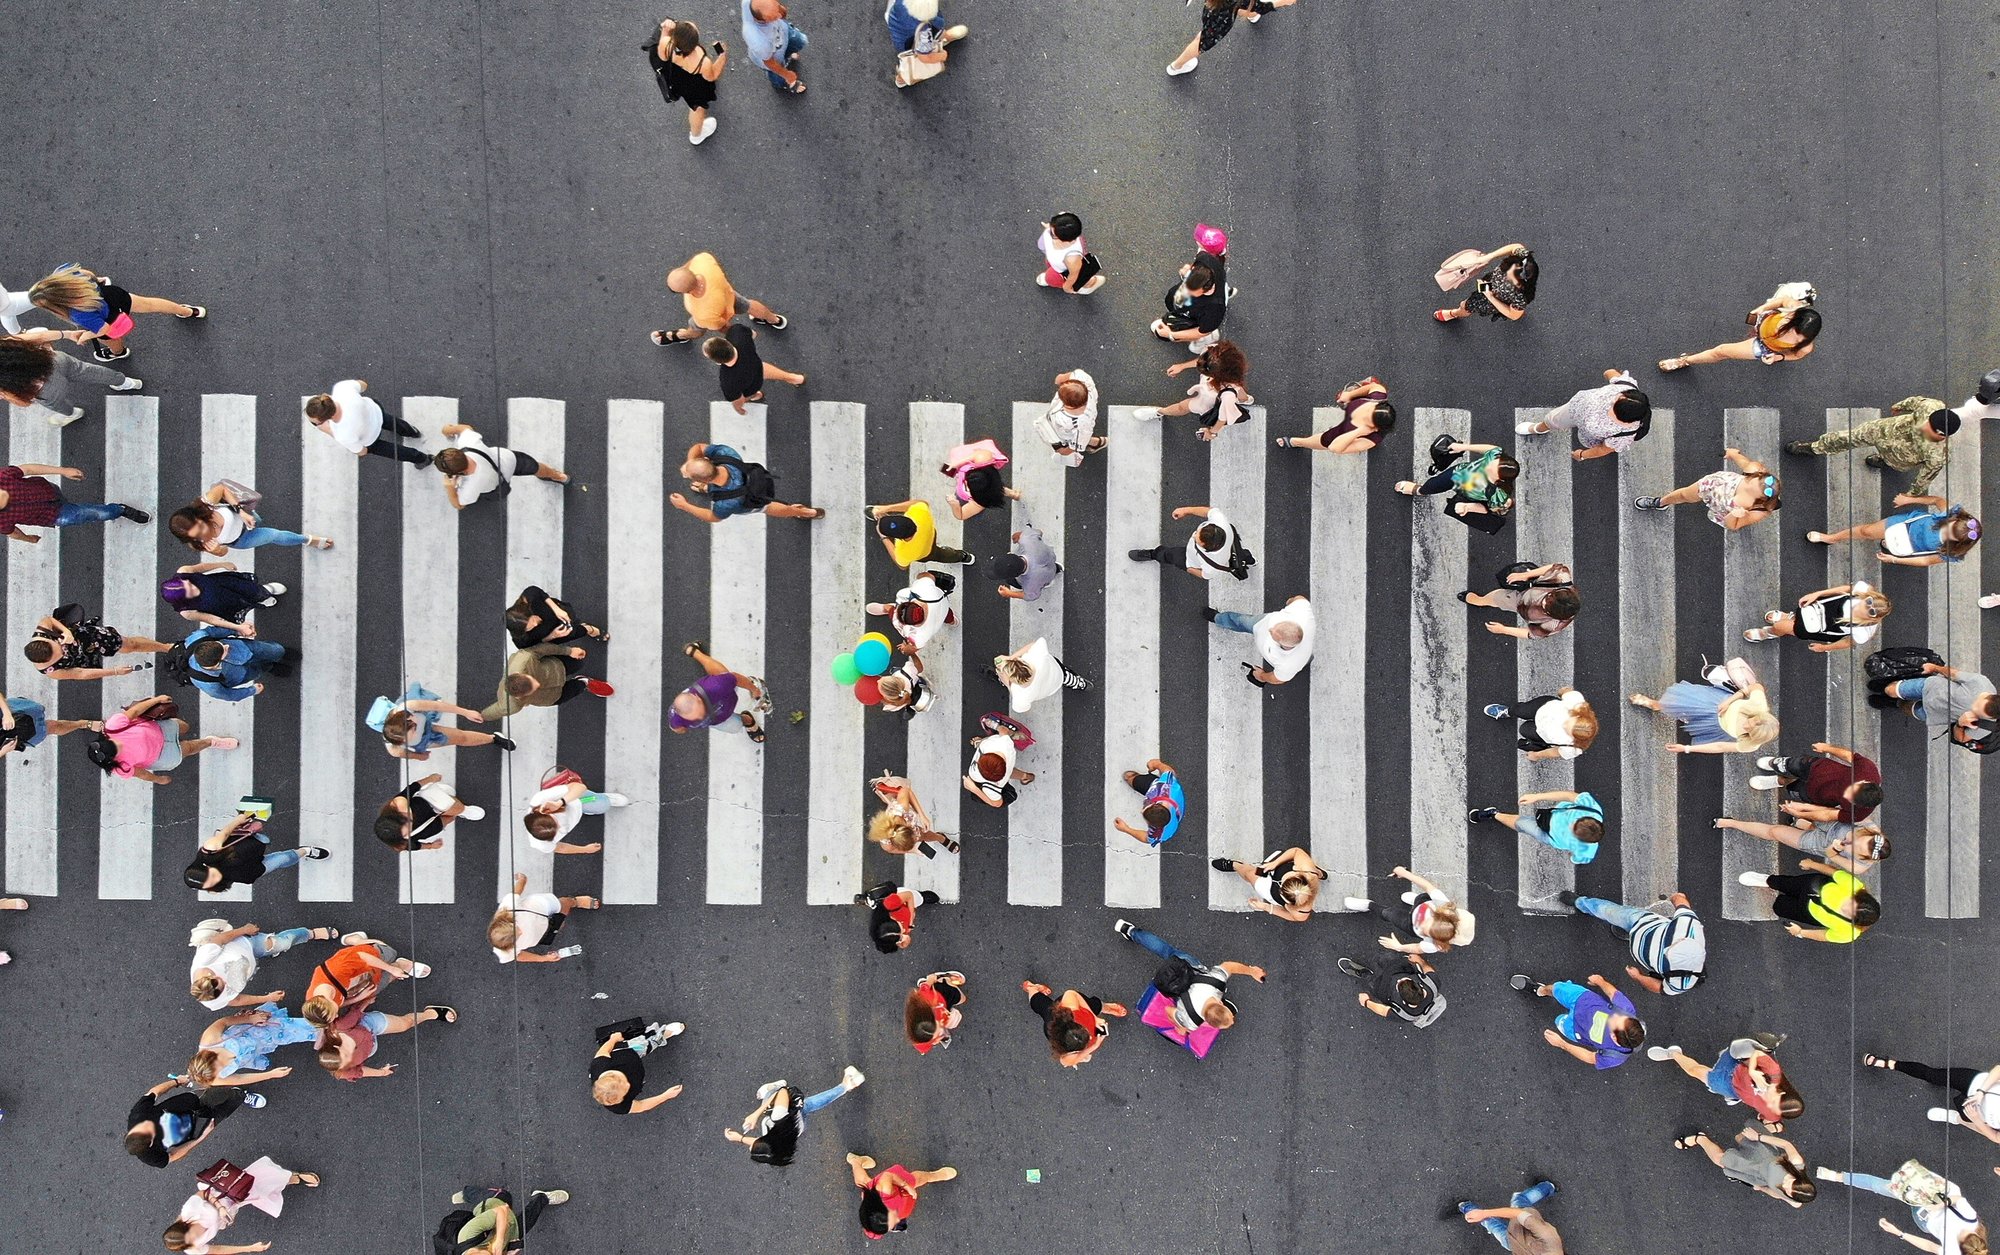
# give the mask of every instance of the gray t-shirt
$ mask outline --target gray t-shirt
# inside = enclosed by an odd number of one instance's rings
[[[1783,1157],[1776,1149],[1760,1141],[1734,1145],[1724,1151],[1721,1166],[1728,1179],[1753,1187],[1760,1186],[1780,1191],[1788,1174],[1783,1165]]]
[[[1993,682],[1983,675],[1961,671],[1955,679],[1940,675],[1930,675],[1924,682],[1921,699],[1927,725],[1934,735],[1943,733],[1961,716],[1971,709],[1976,698],[1997,691]],[[1991,732],[1976,729],[1972,739],[1981,739]]]
[[[1024,559],[1027,567],[1015,583],[1027,601],[1035,601],[1060,571],[1060,566],[1055,552],[1038,529],[1031,523],[1024,523],[1020,531],[1020,539],[1013,548],[1013,552]]]

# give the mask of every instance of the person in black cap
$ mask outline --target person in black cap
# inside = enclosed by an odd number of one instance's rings
[[[1012,534],[1013,549],[1010,553],[991,559],[986,572],[999,582],[998,592],[1001,597],[1034,602],[1062,570],[1056,554],[1043,535],[1031,522],[1024,522],[1021,529]]]
[[[1827,456],[1867,445],[1875,451],[1864,459],[1869,468],[1915,472],[1907,492],[1913,496],[1923,496],[1949,461],[1949,437],[1963,425],[1963,417],[1943,402],[1931,397],[1912,396],[1895,403],[1887,416],[1858,423],[1844,430],[1828,431],[1812,441],[1796,441],[1785,444],[1785,453]]]

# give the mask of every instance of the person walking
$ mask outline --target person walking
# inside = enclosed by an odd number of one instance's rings
[[[399,957],[393,947],[358,930],[341,936],[341,948],[316,967],[301,1005],[301,1016],[317,1028],[328,1029],[350,1011],[366,1008],[374,1002],[384,984],[403,979],[425,979],[432,973],[429,965]]]
[[[194,860],[185,869],[184,882],[191,889],[216,893],[236,885],[252,884],[268,872],[296,867],[301,860],[322,860],[331,856],[329,851],[319,846],[300,846],[284,850],[267,850],[270,840],[262,820],[247,812],[238,812],[224,825],[199,843]]]
[[[1247,580],[1256,559],[1242,543],[1240,533],[1220,507],[1211,505],[1190,505],[1174,508],[1169,517],[1176,521],[1190,516],[1202,519],[1184,545],[1164,544],[1153,549],[1135,549],[1127,552],[1133,561],[1152,562],[1183,569],[1196,578],[1206,580],[1218,573],[1225,573],[1240,581]]]
[[[1769,1130],[1782,1129],[1781,1121],[1803,1115],[1803,1102],[1773,1053],[1784,1041],[1783,1035],[1757,1032],[1733,1039],[1718,1054],[1713,1065],[1705,1065],[1689,1058],[1679,1045],[1656,1045],[1647,1049],[1648,1058],[1657,1062],[1671,1061],[1687,1076],[1700,1082],[1729,1105],[1747,1104]]]
[[[266,1002],[275,1002],[284,996],[282,989],[263,994],[245,993],[262,960],[286,953],[307,941],[333,941],[340,934],[333,927],[289,928],[266,933],[253,923],[234,927],[226,919],[212,918],[199,922],[190,933],[188,945],[194,951],[190,965],[189,994],[207,1010],[220,1011]]]
[[[1755,838],[1787,846],[1806,856],[1858,875],[1864,874],[1891,852],[1890,844],[1879,828],[1837,820],[1813,821],[1803,829],[1793,824],[1772,824],[1728,818],[1716,818],[1713,828],[1739,831]],[[1785,803],[1786,810],[1801,804]]]
[[[562,470],[518,449],[488,446],[472,426],[460,423],[447,423],[440,431],[452,443],[427,460],[444,475],[444,492],[454,509],[462,510],[484,497],[509,495],[514,477],[531,477],[561,485],[569,482],[569,476]]]
[[[69,262],[33,284],[26,293],[31,304],[76,326],[95,341],[94,356],[101,362],[120,360],[131,354],[125,342],[134,326],[133,315],[169,313],[182,320],[200,320],[208,317],[207,307],[135,294],[112,284],[108,277]]]
[[[1744,659],[1734,657],[1723,664],[1705,668],[1701,683],[1677,680],[1657,699],[1638,692],[1629,697],[1631,704],[1677,719],[1689,732],[1690,743],[1669,742],[1664,749],[1676,753],[1752,753],[1778,738],[1781,724],[1771,709],[1765,688]]]
[[[1434,310],[1433,317],[1437,323],[1448,324],[1475,315],[1495,320],[1520,321],[1536,297],[1539,269],[1537,261],[1527,245],[1514,243],[1487,254],[1469,269],[1485,269],[1474,285],[1474,291],[1456,307]]]
[[[1634,963],[1626,965],[1625,973],[1641,986],[1656,994],[1676,996],[1690,992],[1704,978],[1706,954],[1705,926],[1685,894],[1678,891],[1642,909],[1609,900],[1562,891],[1557,897],[1574,911],[1597,919],[1625,935]]]
[[[161,785],[171,782],[171,773],[190,758],[212,748],[221,751],[235,750],[240,745],[234,737],[187,737],[191,726],[177,715],[177,705],[163,693],[136,700],[108,719],[86,725],[97,733],[86,749],[91,761],[107,774]]]
[[[240,571],[234,562],[223,560],[185,565],[176,568],[176,575],[160,584],[160,597],[185,620],[221,627],[242,624],[257,608],[274,606],[287,589],[283,583],[261,581],[253,573]]]
[[[1008,691],[1011,712],[1017,715],[1026,714],[1035,702],[1056,694],[1064,689],[1087,690],[1092,686],[1088,680],[1067,668],[1052,652],[1045,638],[1039,637],[1011,653],[996,657],[993,661],[994,674]]]
[[[2000,1143],[2000,1066],[1984,1070],[1961,1067],[1939,1067],[1877,1055],[1871,1052],[1861,1056],[1864,1066],[1896,1071],[1944,1091],[1945,1105],[1928,1109],[1925,1116],[1930,1121],[1969,1128],[1990,1142]]]
[[[100,618],[88,614],[78,603],[65,603],[39,620],[22,652],[38,672],[53,681],[90,680],[132,674],[146,664],[104,667],[108,655],[166,653],[173,647],[144,635],[130,634],[105,626]]]
[[[1518,1255],[1563,1255],[1564,1245],[1560,1232],[1541,1214],[1539,1207],[1557,1191],[1554,1182],[1545,1180],[1511,1195],[1509,1206],[1502,1208],[1481,1208],[1469,1200],[1457,1203],[1457,1210],[1466,1223],[1483,1228],[1503,1249]]]
[[[28,464],[0,466],[0,534],[14,541],[37,543],[43,538],[22,528],[62,528],[121,519],[143,524],[151,522],[150,513],[122,503],[74,503],[67,500],[60,486],[50,480],[81,481],[85,474],[75,467]]]
[[[1755,361],[1766,366],[1801,360],[1812,352],[1822,327],[1821,315],[1812,306],[1818,295],[1809,283],[1788,283],[1779,286],[1772,297],[1751,310],[1744,320],[1754,331],[1745,339],[1721,343],[1707,350],[1659,360],[1658,367],[1663,372],[1679,371],[1690,366],[1735,360]]]
[[[256,508],[261,505],[261,494],[247,494],[241,486],[225,480],[210,486],[195,503],[175,511],[169,518],[168,528],[174,537],[195,550],[224,558],[231,549],[253,549],[267,545],[331,549],[334,543],[330,538],[262,526]]]
[[[956,588],[956,577],[949,573],[924,571],[913,576],[905,587],[899,590],[891,601],[865,603],[865,614],[886,617],[901,640],[896,647],[898,653],[914,656],[936,639],[945,628],[957,621],[948,599]]]
[[[1100,413],[1099,393],[1093,377],[1080,368],[1057,374],[1055,381],[1056,392],[1044,414],[1036,422],[1036,433],[1048,443],[1053,453],[1070,468],[1081,467],[1086,455],[1101,452],[1108,446],[1108,438],[1095,433]]]
[[[927,847],[938,845],[952,853],[958,852],[959,842],[938,832],[911,783],[903,777],[885,773],[870,781],[872,791],[884,808],[870,817],[866,836],[887,854],[904,855],[924,850],[928,858],[936,853]]]
[[[1577,447],[1569,453],[1573,461],[1592,460],[1624,452],[1650,432],[1652,405],[1629,371],[1605,369],[1603,386],[1579,390],[1540,420],[1523,421],[1516,424],[1516,432],[1523,436],[1548,434],[1555,431],[1572,431]]]
[[[717,95],[717,83],[728,63],[727,47],[719,39],[709,49],[701,46],[699,29],[691,22],[679,22],[669,18],[661,22],[657,36],[644,44],[659,89],[666,104],[684,103],[689,111],[689,144],[700,145],[713,135],[719,123],[709,114]],[[658,338],[662,333],[655,333],[655,343],[672,342]]]
[[[1153,847],[1161,846],[1175,836],[1181,824],[1186,805],[1184,788],[1176,772],[1160,758],[1147,759],[1144,773],[1128,770],[1122,774],[1123,781],[1142,797],[1141,816],[1145,823],[1144,829],[1131,825],[1121,817],[1114,817],[1112,823],[1116,830]]]
[[[38,746],[51,737],[59,738],[73,731],[89,728],[92,724],[85,720],[66,720],[50,718],[42,704],[26,698],[9,697],[0,693],[0,757],[19,751],[23,752]],[[19,899],[0,899],[1,904]],[[24,901],[20,907],[0,909],[25,909]]]
[[[530,585],[521,592],[505,613],[505,622],[511,641],[517,650],[550,641],[568,641],[579,644],[589,642],[608,644],[611,636],[603,629],[581,619],[567,602],[546,592],[538,586]]]
[[[1201,419],[1196,435],[1204,441],[1213,440],[1223,429],[1246,419],[1255,400],[1245,387],[1249,362],[1242,350],[1230,340],[1219,340],[1195,357],[1166,368],[1169,377],[1175,377],[1191,369],[1197,371],[1197,381],[1186,390],[1186,398],[1167,407],[1140,407],[1134,411],[1134,418],[1149,421],[1192,414]]]
[[[747,402],[764,400],[764,382],[773,380],[795,386],[804,386],[807,377],[763,360],[755,344],[756,332],[751,326],[733,322],[721,333],[707,338],[702,345],[703,356],[717,365],[719,384],[723,397],[739,415],[747,412]],[[778,8],[774,0],[762,0]]]
[[[294,1017],[274,1002],[265,1002],[252,1009],[225,1015],[212,1022],[202,1035],[185,1074],[175,1080],[197,1088],[212,1088],[221,1080],[234,1077],[236,1087],[247,1087],[291,1075],[291,1067],[273,1067],[269,1056],[285,1046],[304,1044],[316,1040],[319,1030],[305,1019]]]
[[[1357,996],[1360,1006],[1385,1019],[1392,1015],[1417,1028],[1426,1028],[1444,1013],[1446,1003],[1435,978],[1435,968],[1419,956],[1406,956],[1377,967],[1371,967],[1356,959],[1345,957],[1337,958],[1338,970],[1370,987]]]
[[[1863,460],[1869,468],[1914,472],[1904,495],[1921,498],[1950,461],[1949,438],[1963,426],[1964,418],[1944,402],[1927,396],[1909,396],[1895,403],[1888,414],[1837,430],[1829,430],[1813,440],[1787,442],[1784,452],[1797,455],[1827,456],[1863,447],[1875,450]]]
[[[809,44],[806,33],[789,21],[789,9],[779,0],[741,0],[741,28],[746,56],[753,63],[763,68],[774,89],[790,94],[804,94],[806,86],[799,69],[800,56]]]
[[[1734,1144],[1726,1151],[1701,1130],[1686,1134],[1672,1142],[1676,1149],[1699,1149],[1730,1179],[1798,1209],[1817,1195],[1805,1160],[1794,1143],[1772,1134],[1763,1133],[1752,1123],[1735,1135]]]
[[[1933,739],[1948,736],[1955,743],[1984,754],[2000,747],[1991,724],[2000,719],[2000,694],[1987,676],[1934,662],[1924,662],[1920,676],[1899,680],[1869,679],[1869,705],[1877,709],[1900,709],[1926,725]]]
[[[543,954],[537,949],[553,942],[573,910],[596,910],[602,906],[600,899],[587,895],[561,897],[547,892],[527,893],[528,877],[523,873],[516,873],[510,893],[502,897],[486,928],[486,939],[500,963],[552,963],[582,953],[581,945],[570,945]]]
[[[200,1177],[197,1191],[184,1202],[176,1220],[165,1229],[163,1238],[167,1251],[199,1255],[230,1255],[235,1252],[258,1252],[269,1248],[269,1241],[243,1246],[214,1245],[215,1237],[233,1225],[243,1206],[253,1207],[277,1218],[282,1212],[284,1190],[294,1185],[317,1189],[322,1182],[318,1173],[290,1171],[265,1155],[241,1170],[224,1160],[221,1165],[244,1177],[243,1186],[249,1192],[240,1200]]]
[[[523,1251],[525,1235],[532,1231],[548,1207],[567,1204],[573,1195],[565,1189],[539,1189],[531,1192],[525,1209],[517,1211],[511,1193],[504,1188],[467,1186],[451,1196],[456,1209],[441,1220],[434,1239],[455,1255],[510,1255]]]
[[[1497,721],[1517,720],[1517,746],[1531,760],[1574,759],[1592,746],[1601,726],[1594,709],[1581,693],[1567,686],[1561,686],[1556,693],[1508,703],[1490,703],[1482,709],[1486,716]]]
[[[991,437],[955,446],[947,452],[940,473],[953,481],[953,491],[947,503],[954,517],[962,522],[990,509],[1004,509],[1010,500],[1021,500],[1022,492],[1005,485],[1001,472],[1011,461]]]
[[[1220,857],[1210,860],[1214,870],[1234,873],[1251,886],[1252,892],[1248,900],[1250,907],[1292,922],[1305,922],[1309,917],[1320,888],[1328,873],[1301,847],[1295,846],[1273,852],[1256,864]]]
[[[376,697],[364,718],[365,725],[380,733],[390,757],[427,761],[431,751],[446,745],[468,747],[495,745],[508,752],[516,748],[513,741],[497,733],[482,732],[439,723],[440,715],[453,715],[477,724],[485,722],[484,714],[443,700],[416,681],[411,681],[402,698]]]
[[[916,913],[921,906],[937,906],[942,900],[936,892],[927,890],[920,891],[901,888],[893,881],[884,880],[867,891],[854,895],[854,903],[870,911],[870,937],[877,951],[885,954],[908,948],[913,936]]]
[[[1739,873],[1738,882],[1749,887],[1770,889],[1777,895],[1769,906],[1774,915],[1786,922],[1786,931],[1795,937],[1838,944],[1851,943],[1880,920],[1881,904],[1854,874],[1812,858],[1804,858],[1799,873],[1783,875],[1752,872]]]
[[[977,558],[967,551],[939,544],[934,512],[927,502],[914,498],[899,502],[867,507],[865,511],[884,547],[899,567],[910,569],[920,562],[971,565]]]
[[[1392,429],[1398,415],[1397,408],[1388,401],[1389,391],[1376,376],[1346,385],[1334,398],[1344,415],[1340,423],[1315,435],[1301,437],[1279,436],[1274,441],[1277,447],[1347,454],[1364,454],[1373,450]]]
[[[825,510],[800,503],[787,503],[776,500],[776,477],[762,464],[746,461],[734,447],[720,443],[698,442],[691,447],[680,471],[692,490],[705,504],[697,505],[686,495],[676,492],[668,498],[676,509],[712,524],[737,515],[761,512],[771,517],[811,519],[825,518]]]
[[[1518,813],[1504,812],[1495,807],[1474,808],[1468,812],[1468,821],[1474,824],[1496,822],[1517,833],[1531,838],[1566,856],[1578,867],[1595,860],[1605,833],[1605,814],[1601,803],[1591,793],[1565,790],[1521,794]]]
[[[837,1085],[809,1096],[783,1079],[761,1085],[756,1092],[759,1105],[748,1114],[738,1128],[725,1128],[723,1134],[727,1140],[745,1146],[752,1161],[778,1167],[792,1164],[808,1116],[821,1110],[865,1083],[866,1077],[858,1068],[848,1065]]]
[[[779,330],[788,326],[788,319],[761,301],[740,295],[712,253],[703,251],[667,272],[666,289],[682,298],[690,323],[685,327],[670,331],[663,330],[652,333],[653,342],[662,345],[692,342],[707,333],[719,333],[725,330],[739,313],[746,314],[753,322]]]
[[[555,854],[593,854],[602,851],[601,841],[576,846],[566,839],[586,815],[601,816],[611,809],[631,806],[630,799],[621,793],[592,791],[574,772],[564,771],[551,783],[527,798],[528,812],[522,820],[535,849]]]
[[[233,1087],[215,1087],[198,1094],[181,1088],[179,1081],[170,1078],[148,1089],[129,1110],[123,1143],[125,1151],[145,1165],[161,1169],[179,1162],[210,1136],[224,1119],[246,1106],[256,1110],[266,1104],[264,1096]]]
[[[1518,462],[1495,445],[1453,441],[1448,435],[1440,435],[1429,449],[1429,468],[1423,481],[1399,480],[1393,490],[1407,496],[1448,494],[1444,513],[1475,531],[1491,536],[1502,530],[1516,503],[1515,485],[1521,469]]]
[[[1418,939],[1412,943],[1402,943],[1393,932],[1379,939],[1383,948],[1403,954],[1434,954],[1471,944],[1476,934],[1476,918],[1470,910],[1457,904],[1434,883],[1402,866],[1396,866],[1391,876],[1409,882],[1413,888],[1400,895],[1399,902],[1408,909],[1406,913],[1389,904],[1358,897],[1345,897],[1342,904],[1350,912],[1373,913],[1393,927],[1406,926]]]
[[[1782,507],[1781,480],[1762,463],[1746,457],[1737,448],[1727,448],[1723,455],[1733,468],[1711,472],[1693,483],[1673,490],[1662,496],[1636,496],[1634,508],[1652,511],[1698,502],[1704,507],[1711,522],[1728,530],[1738,530],[1770,519]]]
[[[1024,786],[1033,782],[1036,776],[1017,765],[1017,756],[1021,747],[1006,729],[996,729],[971,738],[973,754],[962,780],[962,788],[988,807],[1001,809],[1018,797],[1017,785]]]
[[[1858,539],[1878,542],[1877,560],[1886,565],[1925,567],[1960,562],[1981,539],[1981,522],[1964,508],[1937,496],[1915,496],[1899,493],[1894,499],[1897,510],[1885,518],[1830,533],[1814,530],[1806,532],[1808,542],[1831,545]]]
[[[1024,518],[1021,527],[1011,534],[1012,548],[1008,554],[997,557],[988,564],[987,571],[997,582],[996,591],[1001,597],[1028,602],[1035,602],[1063,569],[1055,551],[1032,521]]]
[[[949,56],[948,46],[966,37],[970,32],[964,24],[945,25],[938,0],[890,0],[883,15],[898,56],[892,81],[897,88],[905,88],[943,73]]]
[[[1218,611],[1211,607],[1204,607],[1204,614],[1209,622],[1226,631],[1250,634],[1263,667],[1244,662],[1248,682],[1259,687],[1282,685],[1293,679],[1310,662],[1314,646],[1316,620],[1312,606],[1306,595],[1291,596],[1281,608],[1255,618],[1242,611]]]
[[[438,849],[444,845],[444,831],[460,819],[477,822],[487,814],[483,808],[464,803],[455,792],[455,786],[444,780],[441,774],[432,773],[412,781],[387,802],[379,811],[373,827],[374,835],[391,849],[399,852]]]
[[[573,667],[587,656],[584,647],[560,642],[547,642],[510,653],[494,702],[480,712],[482,722],[506,718],[532,707],[553,707],[586,693],[601,698],[611,697],[615,691],[609,683],[595,677],[571,674]]]
[[[1884,1217],[1877,1222],[1884,1232],[1932,1255],[1989,1255],[1989,1232],[1958,1186],[1915,1160],[1908,1161],[1888,1179],[1821,1166],[1816,1171],[1817,1179],[1838,1183],[1891,1198],[1910,1207],[1913,1221],[1924,1236],[1903,1230]]]
[[[1510,987],[1533,998],[1552,997],[1564,1011],[1543,1035],[1548,1044],[1601,1071],[1621,1066],[1645,1040],[1645,1028],[1632,1001],[1599,974],[1591,974],[1583,985],[1567,981],[1541,983],[1522,973],[1509,977]]]
[[[186,636],[180,648],[187,680],[203,694],[228,703],[247,700],[264,692],[263,675],[289,676],[298,652],[278,643],[254,638],[254,626],[203,626]]]
[[[306,422],[358,457],[374,454],[417,466],[427,465],[432,460],[413,445],[404,442],[420,439],[423,433],[400,417],[386,413],[378,403],[366,395],[367,381],[358,378],[340,380],[326,392],[312,396],[304,404]],[[399,440],[384,437],[385,426]]]
[[[920,1055],[926,1055],[934,1049],[949,1048],[952,1030],[962,1025],[964,1006],[968,999],[965,974],[954,971],[931,973],[920,979],[905,1000],[904,1023],[906,1039]]]
[[[1519,616],[1524,626],[1488,622],[1483,625],[1489,633],[1527,640],[1547,639],[1571,627],[1582,606],[1580,596],[1574,586],[1571,568],[1564,563],[1536,564],[1522,560],[1498,573],[1499,587],[1488,593],[1461,592],[1458,597],[1465,605],[1486,609],[1497,609]]]
[[[1298,0],[1212,0],[1204,0],[1200,33],[1167,65],[1168,76],[1188,74],[1198,68],[1200,54],[1211,50],[1229,33],[1239,15],[1253,24],[1277,8],[1289,7]]]
[[[753,742],[762,743],[766,735],[750,708],[738,712],[738,688],[749,694],[758,709],[769,709],[768,695],[757,678],[733,672],[708,654],[706,644],[690,641],[682,651],[702,667],[705,675],[673,698],[668,715],[668,726],[675,734],[683,734],[691,729],[710,728],[724,724],[734,715]]]
[[[613,1114],[644,1114],[679,1096],[684,1090],[683,1084],[676,1084],[652,1097],[640,1098],[645,1082],[644,1057],[660,1049],[665,1043],[687,1031],[683,1022],[641,1024],[636,1020],[602,1031],[602,1040],[589,1066],[592,1099],[601,1107]],[[628,1039],[627,1030],[638,1030]]]
[[[1093,293],[1103,285],[1105,276],[1097,256],[1089,251],[1084,239],[1081,218],[1073,212],[1059,212],[1043,223],[1037,246],[1043,254],[1044,268],[1034,281],[1040,286],[1059,289],[1070,294],[1085,295]]]
[[[377,1050],[380,1038],[412,1032],[418,1024],[430,1022],[457,1023],[457,1009],[443,1005],[428,1005],[411,1014],[390,1014],[363,1007],[350,1007],[340,1019],[323,1030],[317,1050],[319,1065],[336,1079],[349,1082],[393,1076],[398,1065],[367,1066]]]
[[[1165,313],[1150,324],[1149,330],[1157,338],[1185,348],[1188,352],[1198,354],[1218,341],[1227,312],[1226,264],[1222,257],[1202,249],[1192,262],[1182,265],[1176,282],[1167,290],[1164,299]]]
[[[850,1152],[846,1157],[851,1169],[854,1186],[862,1192],[859,1213],[862,1230],[871,1239],[906,1230],[917,1203],[920,1189],[932,1184],[954,1180],[958,1175],[956,1168],[946,1166],[930,1172],[909,1169],[900,1163],[875,1174],[876,1161],[871,1157]],[[906,0],[913,5],[922,0]]]
[[[1755,763],[1762,775],[1751,777],[1751,787],[1765,791],[1784,789],[1789,801],[1783,808],[1787,814],[1806,821],[1857,823],[1871,816],[1884,799],[1881,770],[1875,762],[1853,750],[1825,742],[1813,742],[1807,753],[1785,756],[1760,756]]]
[[[28,899],[20,897],[0,898],[0,911],[26,911],[31,908]],[[0,949],[0,967],[12,962],[12,954]]]
[[[63,428],[85,416],[85,409],[74,401],[73,389],[79,385],[94,385],[115,392],[135,392],[144,386],[142,380],[98,364],[87,362],[52,349],[49,342],[61,337],[82,344],[90,338],[82,330],[62,333],[38,329],[34,334],[12,334],[0,339],[0,399],[25,410],[39,411],[51,426]]]
[[[1764,626],[1743,629],[1742,635],[1746,641],[1761,642],[1791,637],[1807,641],[1809,650],[1822,653],[1838,652],[1873,639],[1883,621],[1894,608],[1889,598],[1864,580],[1805,593],[1798,599],[1796,611],[1770,610],[1763,615]]]
[[[1124,1018],[1129,1012],[1123,1005],[1068,989],[1058,998],[1050,986],[1023,979],[1021,989],[1029,996],[1028,1008],[1042,1019],[1046,1039],[1057,1062],[1065,1068],[1074,1069],[1086,1064],[1109,1037],[1108,1018]]]
[[[1189,953],[1122,918],[1113,923],[1114,932],[1165,961],[1175,974],[1164,986],[1160,979],[1169,975],[1165,967],[1156,975],[1153,985],[1172,1002],[1172,1015],[1177,1028],[1190,1033],[1204,1026],[1224,1031],[1236,1023],[1238,1007],[1225,996],[1229,981],[1235,976],[1247,976],[1261,985],[1269,975],[1263,967],[1227,960],[1208,966]]]

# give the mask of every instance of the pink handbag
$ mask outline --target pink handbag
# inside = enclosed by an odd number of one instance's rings
[[[1434,277],[1441,290],[1450,291],[1461,286],[1481,270],[1486,255],[1478,249],[1464,249],[1453,254],[1443,262]]]

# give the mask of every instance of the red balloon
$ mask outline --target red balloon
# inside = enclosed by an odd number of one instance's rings
[[[879,677],[863,675],[857,679],[853,687],[857,699],[866,706],[877,706],[883,701],[879,688]]]

